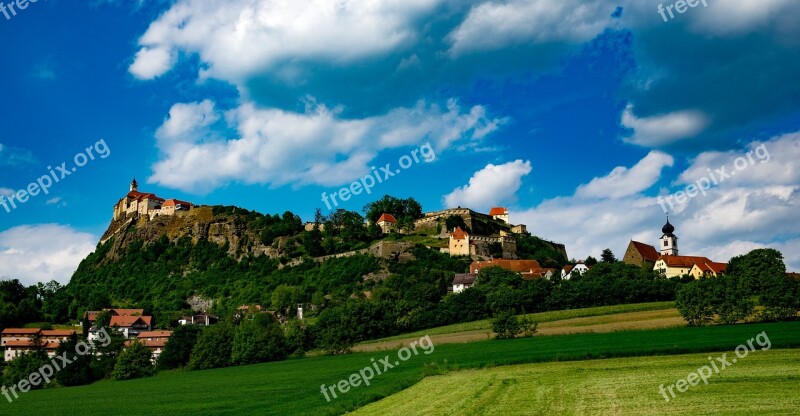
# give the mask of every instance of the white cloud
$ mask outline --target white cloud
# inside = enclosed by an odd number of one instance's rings
[[[579,0],[513,0],[502,3],[498,2],[485,2],[472,8],[467,17],[449,36],[452,45],[451,52],[456,55],[468,52],[499,49],[522,43],[530,43],[535,44],[553,42],[563,42],[578,43],[586,41],[596,36],[607,26],[610,20],[610,15],[616,6],[605,2],[586,2]]]
[[[794,156],[797,132],[767,141],[773,160],[769,163],[753,165],[739,175],[754,175],[751,179],[722,183],[708,191],[706,196],[700,195],[670,210],[670,220],[676,227],[676,233],[680,238],[680,254],[707,256],[717,261],[727,262],[731,256],[746,253],[750,248],[771,247],[781,250],[791,268],[796,270],[800,265],[800,201],[800,184],[795,176],[800,168],[800,158]],[[597,194],[597,198],[585,199],[577,191],[575,196],[549,199],[535,207],[512,213],[516,222],[525,223],[533,234],[567,244],[569,255],[580,258],[590,255],[597,257],[604,248],[611,248],[620,258],[631,239],[656,245],[664,219],[664,212],[656,199],[641,191],[636,193],[622,192],[623,197]],[[713,158],[715,167],[722,155],[706,153],[678,177],[695,178],[686,172],[706,171],[702,164]],[[747,148],[757,147],[761,142],[753,142]],[[728,161],[737,155],[726,155]],[[782,169],[791,173],[778,174]],[[681,189],[684,181],[677,181]],[[587,189],[587,184],[578,189]]]
[[[62,207],[67,206],[67,202],[63,201],[63,197],[56,197],[49,199],[46,201],[46,205],[55,205],[59,207]]]
[[[522,183],[522,177],[528,175],[532,170],[530,161],[515,160],[515,161],[500,165],[489,164],[471,177],[468,184],[455,189],[444,197],[444,202],[447,207],[464,206],[476,209],[483,209],[500,204],[502,202],[512,200]]]
[[[435,9],[444,0],[428,0],[342,1],[314,0],[301,2],[289,0],[179,0],[166,12],[153,22],[139,41],[141,48],[130,68],[133,74],[144,79],[150,79],[163,74],[171,68],[177,51],[196,53],[207,65],[204,75],[237,82],[252,74],[264,71],[287,74],[281,63],[290,66],[299,61],[312,60],[337,65],[365,57],[378,56],[397,49],[415,40],[417,35],[411,22]]]
[[[657,151],[651,151],[647,156],[630,169],[622,166],[617,167],[606,176],[593,179],[590,183],[579,187],[575,194],[580,197],[609,198],[619,198],[637,194],[650,188],[660,179],[662,168],[674,166],[674,159],[670,155]]]
[[[56,280],[63,284],[67,283],[82,260],[95,249],[99,237],[90,234],[79,232],[68,226],[56,224],[41,224],[37,225],[22,225],[11,228],[0,233],[0,268],[3,278],[17,278],[26,285]]]
[[[483,106],[475,106],[464,113],[453,99],[444,107],[419,101],[415,107],[395,109],[383,115],[359,119],[342,119],[339,111],[310,101],[304,114],[269,108],[260,108],[247,102],[225,114],[225,123],[239,135],[236,139],[222,139],[212,125],[219,117],[212,102],[177,104],[170,110],[170,116],[157,131],[158,144],[163,156],[154,166],[150,182],[194,192],[208,192],[231,181],[239,181],[250,184],[294,185],[307,184],[338,185],[369,173],[371,165],[381,150],[422,144],[429,141],[438,151],[456,142],[477,142],[500,125],[504,119],[489,119]]]
[[[708,117],[699,111],[693,110],[676,111],[671,113],[640,118],[634,114],[632,105],[628,105],[622,116],[621,122],[623,126],[633,130],[632,136],[628,137],[626,141],[642,146],[651,147],[661,146],[692,137],[702,132],[709,123]]]
[[[0,188],[0,196],[10,196],[16,193],[16,191],[12,189],[8,188]]]

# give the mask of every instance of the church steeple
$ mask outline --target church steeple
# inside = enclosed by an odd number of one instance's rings
[[[130,185],[130,190],[131,192],[135,192],[138,191],[138,183],[134,177]]]
[[[662,231],[663,235],[660,239],[660,251],[661,255],[678,255],[678,237],[674,234],[675,228],[669,221],[668,215],[666,224],[662,227]]]

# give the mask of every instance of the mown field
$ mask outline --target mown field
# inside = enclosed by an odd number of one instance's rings
[[[707,354],[626,358],[572,362],[529,364],[454,372],[443,376],[430,377],[404,391],[358,410],[353,415],[399,415],[421,414],[433,416],[444,415],[686,415],[713,414],[736,415],[800,415],[800,349],[762,351],[758,349],[710,378],[707,386],[700,380],[683,393],[677,391],[674,398],[667,392],[668,402],[658,388],[662,385],[668,386],[708,363]]]
[[[354,410],[415,385],[427,374],[441,373],[443,369],[451,370],[476,369],[505,365],[541,362],[579,360],[598,358],[648,356],[730,350],[765,330],[772,343],[772,348],[800,347],[800,322],[697,328],[687,327],[657,330],[539,337],[501,341],[491,341],[436,346],[430,355],[421,354],[373,379],[371,386],[356,388],[328,403],[319,391],[322,384],[330,385],[371,364],[370,358],[380,359],[389,352],[331,356],[205,371],[164,373],[152,378],[120,382],[108,381],[75,388],[57,388],[25,393],[15,403],[0,402],[0,414],[5,415],[209,415],[233,415],[248,414],[271,415],[312,414],[332,415]],[[579,367],[602,364],[582,362],[574,364]],[[689,367],[698,365],[693,359],[685,362]]]

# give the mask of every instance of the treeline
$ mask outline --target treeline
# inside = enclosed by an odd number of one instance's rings
[[[725,276],[710,278],[702,278],[685,286],[678,292],[676,304],[682,315],[690,325],[699,326],[715,323],[720,324],[732,324],[742,321],[771,321],[796,319],[800,308],[800,280],[787,275],[782,254],[775,249],[757,249],[745,255],[734,257],[728,264]]]

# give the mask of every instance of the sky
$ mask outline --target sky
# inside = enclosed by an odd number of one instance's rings
[[[668,212],[679,239],[680,253],[724,261],[758,247],[781,249],[790,270],[800,271],[800,12],[791,0],[707,0],[682,9],[661,0],[370,0],[38,0],[21,8],[0,2],[0,94],[0,220],[0,276],[31,284],[54,279],[66,284],[82,258],[93,251],[111,219],[113,205],[125,194],[134,176],[141,191],[202,204],[234,205],[266,213],[293,212],[310,221],[316,208],[361,211],[364,205],[386,194],[416,198],[427,212],[460,205],[484,212],[494,206],[508,206],[512,223],[523,223],[536,235],[565,244],[570,258],[598,257],[607,246],[620,258],[631,239],[656,245]],[[360,194],[341,197],[345,186]]]

